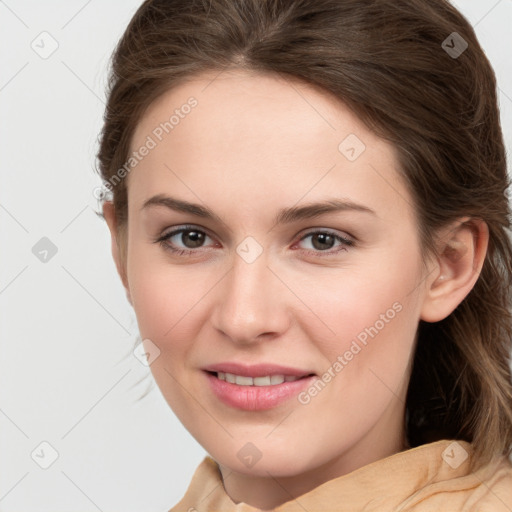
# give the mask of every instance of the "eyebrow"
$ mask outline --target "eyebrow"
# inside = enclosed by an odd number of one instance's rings
[[[286,224],[295,222],[301,220],[313,218],[325,214],[343,211],[356,211],[376,215],[375,211],[367,206],[356,203],[349,200],[343,200],[336,198],[332,198],[319,202],[311,203],[301,206],[295,206],[281,209],[277,214],[274,220],[274,224]],[[162,206],[175,211],[186,213],[202,218],[216,221],[220,223],[224,223],[222,219],[210,209],[202,205],[181,200],[168,196],[162,194],[158,194],[145,201],[141,209],[142,210],[152,206]]]

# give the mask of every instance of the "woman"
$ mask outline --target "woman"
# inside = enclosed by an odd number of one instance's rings
[[[136,12],[114,53],[105,119],[98,156],[101,174],[108,193],[102,208],[112,236],[112,252],[128,298],[135,311],[148,365],[170,407],[208,454],[198,468],[185,496],[171,511],[336,510],[464,510],[512,510],[512,469],[509,460],[512,438],[512,388],[510,371],[512,254],[506,161],[497,105],[495,76],[468,22],[445,0],[158,0],[148,0]]]

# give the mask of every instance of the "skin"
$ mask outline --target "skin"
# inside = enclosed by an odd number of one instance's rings
[[[266,510],[293,499],[327,481],[407,448],[404,436],[404,405],[419,319],[434,322],[447,317],[471,290],[481,269],[487,248],[488,232],[484,222],[463,218],[437,233],[438,255],[427,255],[425,266],[413,201],[399,173],[395,149],[368,130],[342,102],[316,87],[276,75],[229,69],[221,74],[204,74],[165,93],[143,114],[132,140],[132,151],[140,147],[150,133],[193,95],[199,103],[127,176],[128,206],[127,239],[119,237],[113,205],[105,202],[104,214],[112,235],[112,252],[129,300],[135,311],[142,339],[150,339],[161,351],[150,368],[165,398],[182,423],[220,465],[225,490],[235,503],[242,502]],[[294,398],[268,411],[244,411],[222,404],[208,388],[202,366],[227,361],[250,363],[270,362],[306,369],[320,376],[350,347],[355,337],[378,320],[397,302],[402,308],[310,402],[304,405]],[[279,209],[331,198],[349,200],[374,210],[374,214],[355,210],[340,211],[276,226],[273,220]],[[146,200],[160,193],[209,207],[222,221],[206,219],[160,206],[142,207]],[[155,239],[188,223],[207,235],[200,247],[185,233],[176,235],[165,243],[196,252],[176,256]],[[337,147],[350,134],[355,134],[367,147],[355,161],[349,161]],[[252,236],[264,250],[254,262],[248,264],[235,249],[248,236]],[[249,441],[260,451],[261,459],[249,469],[236,455]],[[334,239],[313,241],[325,229],[354,241],[349,247]]]

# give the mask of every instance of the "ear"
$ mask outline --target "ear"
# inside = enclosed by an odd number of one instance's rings
[[[427,322],[437,322],[449,316],[470,292],[479,277],[487,251],[489,236],[488,225],[482,220],[465,217],[453,223],[438,234],[437,254],[434,258],[434,266],[426,280],[427,287],[421,311],[420,318]]]
[[[125,259],[121,255],[121,251],[119,243],[119,234],[115,212],[115,208],[113,202],[109,201],[105,201],[103,205],[103,215],[107,223],[111,236],[111,249],[113,258],[119,275],[124,286],[127,298],[130,304],[133,306],[130,293],[128,281],[126,273]]]

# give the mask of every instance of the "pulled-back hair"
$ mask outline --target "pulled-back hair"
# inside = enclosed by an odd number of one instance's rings
[[[198,74],[232,68],[281,74],[322,88],[344,102],[372,131],[392,144],[397,150],[400,169],[414,201],[423,250],[434,252],[436,230],[465,215],[486,221],[490,238],[486,259],[476,284],[459,306],[445,319],[435,323],[419,322],[417,343],[406,403],[406,427],[409,444],[415,446],[443,438],[472,441],[475,448],[474,462],[483,464],[502,454],[510,455],[512,440],[512,391],[510,361],[512,338],[511,300],[512,254],[506,159],[498,107],[496,78],[469,22],[445,0],[146,0],[136,12],[114,52],[109,78],[108,99],[98,154],[99,170],[106,185],[127,160],[134,131],[145,110],[157,97]],[[127,203],[126,181],[122,180],[111,189],[118,224],[121,255],[126,245]]]

